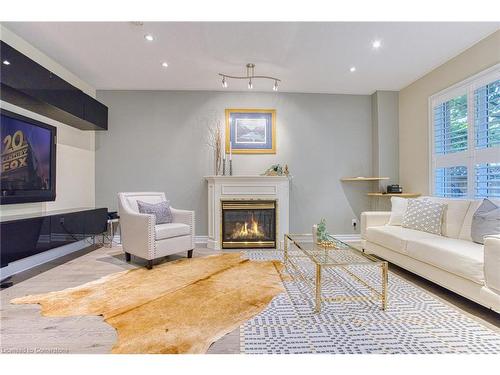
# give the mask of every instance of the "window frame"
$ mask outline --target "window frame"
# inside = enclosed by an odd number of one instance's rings
[[[489,147],[478,149],[475,146],[475,117],[474,96],[475,90],[489,83],[500,79],[500,63],[485,70],[432,95],[428,99],[428,134],[429,170],[428,177],[430,194],[435,197],[435,169],[460,166],[466,166],[467,170],[467,196],[460,198],[449,197],[449,199],[475,199],[475,166],[479,164],[499,162],[498,156],[500,152],[500,147]],[[435,154],[434,108],[442,103],[465,94],[467,101],[467,150],[458,152],[441,154]]]

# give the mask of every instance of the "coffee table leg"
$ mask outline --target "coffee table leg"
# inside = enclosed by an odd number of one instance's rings
[[[284,236],[284,262],[286,265],[288,258],[288,243],[286,233]]]
[[[315,283],[316,281],[315,301],[315,310],[318,314],[321,310],[321,266],[317,264],[316,267],[316,278]]]
[[[387,294],[388,274],[388,266],[387,262],[383,262],[381,267],[382,271],[382,292],[381,296],[382,302],[382,310],[386,311],[387,305]]]

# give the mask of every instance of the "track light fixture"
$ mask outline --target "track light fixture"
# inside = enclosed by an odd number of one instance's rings
[[[277,78],[269,76],[255,75],[255,64],[249,62],[246,66],[246,76],[233,76],[221,73],[218,75],[222,77],[222,85],[224,88],[228,88],[227,78],[236,79],[243,79],[248,80],[248,89],[253,89],[253,79],[263,79],[274,80],[273,91],[278,91],[278,82],[281,82],[281,80]]]

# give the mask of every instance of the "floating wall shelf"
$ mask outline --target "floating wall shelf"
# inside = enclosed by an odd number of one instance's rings
[[[344,177],[340,179],[342,180],[341,181],[347,182],[352,181],[374,181],[387,180],[390,178],[388,177]]]
[[[370,193],[367,193],[368,196],[375,197],[394,197],[392,196],[398,197],[411,198],[418,197],[422,194],[418,193],[387,193],[374,192]]]

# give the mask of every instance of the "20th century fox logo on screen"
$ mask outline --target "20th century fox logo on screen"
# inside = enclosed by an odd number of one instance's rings
[[[3,142],[4,146],[4,150],[1,156],[2,173],[6,173],[28,166],[27,162],[28,158],[29,144],[25,141],[23,132],[19,130],[12,135],[8,135],[4,137]]]

